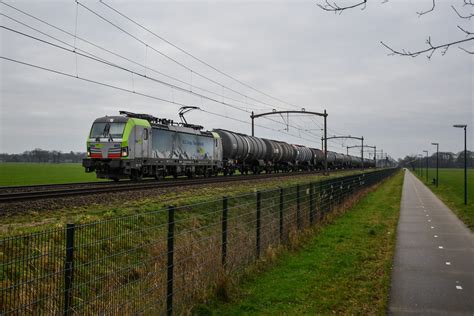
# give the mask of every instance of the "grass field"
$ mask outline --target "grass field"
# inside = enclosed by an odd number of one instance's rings
[[[428,169],[428,183],[426,180],[426,169],[423,169],[422,175],[420,172],[414,172],[447,206],[451,208],[466,225],[472,230],[474,230],[474,170],[468,168],[468,204],[464,205],[464,169],[439,169],[439,186],[438,188],[430,182],[432,179],[436,177],[436,169]]]
[[[63,163],[59,164],[47,163],[0,163],[0,186],[17,186],[28,185],[51,184],[69,183],[74,182],[82,182],[101,181],[96,178],[95,173],[85,173],[84,169],[80,163]]]
[[[279,315],[320,314],[339,314],[380,315],[385,314],[387,309],[392,260],[394,251],[396,227],[398,220],[403,178],[403,172],[399,173],[380,186],[377,191],[370,193],[345,214],[330,225],[325,227],[300,250],[295,253],[285,253],[272,268],[251,278],[238,287],[236,296],[231,298],[231,303],[216,302],[198,308],[197,314],[233,315],[248,314]]]

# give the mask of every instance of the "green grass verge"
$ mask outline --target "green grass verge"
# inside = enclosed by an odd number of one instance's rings
[[[463,222],[474,232],[474,169],[468,169],[468,204],[464,206],[464,169],[439,169],[439,186],[438,188],[430,182],[436,177],[436,169],[428,169],[428,177],[429,181],[426,180],[426,169],[423,169],[422,172],[418,171],[414,172],[431,190],[434,193],[450,208],[454,211]]]
[[[102,181],[97,179],[95,173],[85,173],[84,169],[80,163],[63,163],[59,164],[47,163],[0,163],[0,186],[18,186],[29,185],[52,184],[70,183],[75,182],[83,182]]]
[[[403,178],[403,173],[399,172],[361,200],[343,216],[324,228],[301,249],[295,253],[287,252],[278,259],[274,266],[261,274],[251,277],[237,288],[235,297],[231,297],[231,303],[215,302],[207,306],[200,306],[197,310],[198,314],[234,315],[241,314],[287,315],[306,314],[385,314],[387,309],[392,260],[394,251],[396,227],[398,220]]]
[[[159,194],[140,197],[139,192],[134,193],[139,197],[128,202],[126,198],[116,201],[109,199],[106,203],[97,201],[93,196],[85,196],[84,201],[89,201],[86,206],[62,206],[58,208],[38,210],[34,201],[22,212],[0,217],[0,237],[35,232],[43,229],[64,227],[66,222],[87,223],[117,217],[149,212],[164,209],[171,204],[175,206],[209,202],[215,200],[220,204],[222,196],[237,196],[263,190],[274,189],[278,187],[288,187],[300,184],[340,177],[361,172],[352,170],[334,173],[328,177],[320,175],[313,175],[299,176],[250,182],[246,181],[222,184],[191,187],[185,189],[173,188],[163,191]]]

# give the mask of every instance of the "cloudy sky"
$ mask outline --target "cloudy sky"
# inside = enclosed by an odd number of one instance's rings
[[[122,17],[98,1],[25,1],[5,0],[0,6],[1,24],[12,30],[1,29],[1,56],[67,74],[71,77],[1,59],[0,152],[20,152],[38,147],[45,149],[85,151],[85,141],[92,121],[99,116],[118,114],[119,110],[142,112],[178,120],[179,105],[196,105],[203,110],[189,113],[187,119],[208,129],[223,128],[250,134],[249,112],[253,110],[258,113],[275,109],[304,109],[319,112],[327,109],[329,134],[364,136],[368,145],[375,145],[396,158],[434,148],[429,143],[439,141],[441,150],[459,152],[462,148],[462,132],[451,125],[458,123],[469,124],[469,145],[472,150],[474,141],[473,57],[453,45],[444,57],[437,50],[430,61],[423,55],[416,58],[387,55],[388,51],[379,42],[384,41],[394,48],[415,50],[426,48],[425,40],[430,36],[434,45],[466,38],[457,26],[472,30],[473,24],[458,18],[450,6],[454,5],[462,10],[462,0],[439,0],[434,11],[419,18],[415,12],[430,9],[431,0],[410,0],[370,1],[365,10],[355,9],[337,15],[320,10],[314,0],[295,1],[103,1],[111,7],[121,12],[160,36],[239,81],[234,80],[214,70]],[[290,116],[288,132],[281,117],[257,120],[256,135],[320,148],[322,118]],[[345,152],[344,146],[358,144],[353,141],[331,141],[330,150]],[[122,67],[121,69],[75,54],[73,51]],[[55,47],[38,39],[66,48]],[[470,43],[463,48],[474,50]],[[48,22],[49,26],[32,17]]]

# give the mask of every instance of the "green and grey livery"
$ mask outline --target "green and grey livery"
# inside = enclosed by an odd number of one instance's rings
[[[136,180],[147,177],[161,178],[170,175],[176,177],[183,175],[191,177],[195,175],[211,176],[218,173],[222,167],[222,144],[219,135],[215,133],[203,131],[192,126],[184,126],[165,119],[158,119],[148,115],[125,112],[120,112],[125,116],[107,116],[96,119],[92,126],[87,143],[87,158],[82,162],[87,172],[97,172],[97,177],[117,180],[124,178],[130,178]]]

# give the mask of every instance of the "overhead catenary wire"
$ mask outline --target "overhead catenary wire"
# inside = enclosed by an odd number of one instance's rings
[[[196,71],[152,46],[146,42],[134,35],[129,32],[115,23],[106,18],[102,15],[91,9],[79,1],[75,1],[82,7],[102,20],[116,28],[142,44],[145,45],[160,55],[202,78],[222,87],[228,90],[238,94],[244,97],[247,97],[255,101],[268,106],[273,109],[275,106],[248,96],[216,81],[201,73]],[[221,71],[209,64],[191,54],[186,52],[189,56],[191,56],[202,63],[220,73],[233,79],[240,83],[249,88],[265,95],[276,100],[279,100],[267,94],[258,90],[243,82]],[[110,6],[101,1],[101,3],[112,9],[123,17],[147,31],[161,39],[158,35],[140,24],[136,22],[132,19],[126,16],[122,13],[114,9]],[[302,107],[290,105],[299,109]],[[172,42],[166,41],[169,45]],[[180,48],[179,48],[183,53],[185,51]],[[286,103],[285,101],[280,100],[281,102]],[[172,45],[177,48],[179,46]]]
[[[153,31],[149,28],[138,22],[129,16],[120,11],[104,1],[105,0],[99,0],[99,4],[100,3],[111,10],[130,22],[149,33],[183,53],[204,65],[210,68],[220,74],[240,84],[245,87],[281,103],[294,108],[299,109],[303,108],[303,107],[293,104],[287,102],[281,99],[268,94],[242,81],[210,64],[202,59],[198,57],[184,49],[167,39]],[[337,134],[341,134],[333,130],[331,130]],[[315,123],[319,125],[321,123]],[[314,118],[312,119],[316,122]]]
[[[240,108],[231,104],[214,99],[204,95],[199,94],[181,87],[174,85],[152,77],[139,73],[135,71],[116,64],[100,58],[93,55],[89,53],[88,54],[79,52],[78,51],[83,51],[83,50],[76,48],[76,50],[67,48],[53,43],[33,36],[4,26],[0,26],[0,28],[4,29],[29,38],[43,43],[68,52],[76,54],[82,57],[87,58],[100,63],[116,68],[120,70],[129,72],[135,75],[174,88],[187,93],[202,97],[214,102],[223,104],[223,105],[231,107],[238,110],[245,111]],[[64,43],[68,45],[70,44]]]
[[[223,102],[217,100],[201,94],[193,92],[192,90],[188,90],[161,80],[158,80],[158,84],[159,83],[173,87],[181,91],[205,98],[213,102],[217,102],[219,103],[241,111],[247,112],[249,111],[238,107],[229,103]],[[78,39],[77,34],[77,25],[75,29],[75,34],[72,34],[59,28],[32,15],[10,5],[3,2],[1,3],[30,17],[48,25],[65,33],[69,35],[74,37],[74,42]],[[140,42],[145,45],[147,54],[148,44],[135,37],[130,33],[114,24],[96,13],[88,8],[84,5],[76,1],[76,6],[80,5],[91,12],[115,26],[119,28],[120,30],[133,37]],[[315,136],[319,137],[321,135],[316,135],[308,130],[296,125],[290,125],[287,123],[282,122],[268,118],[264,118],[282,125],[287,125],[297,129],[302,133],[310,135],[311,137]],[[274,107],[271,105],[260,101],[229,88],[217,82],[212,79],[205,77],[205,78],[209,79],[216,84],[241,95],[244,96],[246,101],[249,99],[265,104],[271,107]],[[139,63],[125,57],[119,55],[95,44],[83,39],[80,39],[85,41],[85,42],[117,56],[121,57],[130,62],[137,64]],[[125,68],[112,63],[102,58],[95,56],[97,61],[102,62],[110,66],[116,66],[121,68]],[[132,82],[133,80],[133,74],[149,79],[147,75],[146,70],[150,68],[145,64],[145,76],[136,72],[132,73]],[[166,76],[181,83],[185,83],[185,81],[169,76],[160,72],[156,72],[161,75]],[[176,60],[171,58],[175,62],[181,65],[193,73],[193,70],[185,65]],[[227,99],[234,100],[237,102],[243,102],[226,96],[221,96]],[[74,48],[73,52],[77,54],[76,43],[74,43]],[[288,133],[281,133],[291,136],[296,137],[298,136]],[[318,140],[311,139],[313,140],[304,139],[313,142],[318,142]],[[206,92],[211,93],[217,95],[215,92],[207,90]],[[126,71],[130,71],[130,69],[121,69]],[[42,35],[49,36],[43,32]],[[228,115],[223,117],[231,118]],[[76,77],[77,75],[77,65],[76,67]],[[156,80],[158,79],[152,78],[150,80]],[[91,55],[90,53],[86,52],[84,53]],[[66,44],[63,40],[62,44]],[[192,83],[189,85],[192,87]],[[89,56],[83,56],[86,57],[91,57]],[[202,88],[197,88],[202,90]],[[256,125],[261,127],[261,125]],[[245,105],[248,107],[248,104]],[[277,130],[275,131],[282,132]],[[169,56],[165,56],[169,58]],[[249,123],[245,122],[247,124]]]
[[[52,24],[41,19],[26,12],[3,2],[0,2],[0,4],[3,4],[25,15],[42,23],[74,38],[74,39],[78,39],[88,44],[115,56],[119,58],[127,61],[136,65],[152,71],[158,74],[181,83],[190,87],[190,83],[175,77],[171,76],[138,62],[117,53],[110,50],[90,41],[69,32]],[[0,15],[4,16],[29,28],[39,32],[44,35],[54,39],[59,40],[56,38],[46,34],[11,17],[4,14],[0,13]],[[223,95],[206,89],[194,86],[194,87],[207,92],[224,98]],[[238,100],[227,97],[226,98],[238,102],[244,102],[239,100]],[[66,44],[64,41],[60,41],[61,43]]]
[[[98,1],[108,8],[121,16],[139,27],[180,51],[190,57],[208,67],[212,69],[222,75],[244,86],[256,92],[266,96],[274,100],[282,103],[292,107],[300,109],[301,107],[287,102],[281,99],[268,94],[240,80],[213,66],[207,62],[200,58],[192,54],[175,44],[161,36],[157,34],[148,28],[137,22],[133,19],[106,3],[102,0]]]
[[[172,84],[163,81],[152,77],[141,74],[132,70],[115,64],[111,62],[101,58],[93,54],[78,48],[74,49],[70,49],[61,46],[33,36],[4,26],[0,26],[0,28],[4,29],[29,38],[38,41],[56,48],[64,50],[68,52],[73,53],[82,57],[90,59],[121,70],[126,71],[132,74],[155,82],[196,96],[199,96],[213,102],[219,103],[237,110],[244,111],[244,110],[234,105],[214,99],[208,97]],[[73,46],[57,38],[51,36],[41,31],[31,27],[23,23],[19,22],[23,25],[32,29],[44,35],[52,38],[68,46],[73,47]],[[9,17],[1,13],[0,14],[2,16]],[[135,90],[133,86],[131,90]],[[76,70],[76,77],[78,75]],[[278,123],[280,122],[274,121]],[[290,135],[292,134],[286,133]]]
[[[4,56],[0,56],[0,60],[1,59],[33,68],[60,75],[67,77],[72,78],[102,86],[118,90],[124,92],[130,93],[144,97],[180,106],[189,106],[189,104],[182,103],[151,95],[149,94],[133,91],[129,89],[106,83],[91,79],[71,74],[46,67],[41,66],[22,61]],[[247,124],[251,124],[249,122],[232,117],[224,115],[207,110],[202,109],[200,110],[204,112],[216,116],[236,121],[242,123]],[[314,142],[314,140],[301,137],[300,136],[282,132],[278,130],[266,126],[260,125],[256,125],[262,128],[281,133],[287,135],[302,139],[307,141]]]
[[[190,84],[181,80],[157,71],[130,59],[109,50],[78,36],[62,29],[28,13],[22,10],[8,4],[1,2],[3,4],[25,15],[51,27],[68,35],[74,37],[74,42],[78,39],[86,43],[113,55],[132,63],[143,66],[147,69],[151,69],[153,71],[170,79],[175,80],[184,84]],[[2,15],[12,20],[38,32],[43,35],[47,36],[69,46],[72,46],[62,41],[57,38],[40,31],[15,19],[0,13]],[[217,100],[198,94],[192,92],[184,89],[185,92],[195,94],[213,101],[216,102]],[[81,50],[85,53],[95,57],[103,61],[107,61],[106,60],[88,52]],[[270,118],[264,118],[270,121],[275,122],[279,124],[288,125],[284,123]],[[197,87],[198,89],[217,95],[220,95],[216,93],[202,88]],[[226,98],[238,102],[243,102],[238,100],[227,97]],[[235,106],[233,107],[237,109],[237,106],[226,103],[225,105]],[[314,136],[319,136],[312,133],[305,133]],[[173,85],[178,89],[182,89],[184,88]],[[289,125],[294,128],[299,129],[298,127]],[[76,45],[74,43],[74,52]],[[248,97],[245,95],[247,102]],[[224,104],[222,101],[218,103]],[[146,72],[144,77],[147,77]],[[132,82],[133,80],[133,73],[132,75]],[[110,61],[108,64],[112,64]],[[222,96],[224,100],[224,96],[222,95]],[[249,112],[248,110],[245,111]]]
[[[60,28],[35,16],[10,4],[1,1],[0,4],[2,4],[25,15],[53,28],[70,36],[75,37],[80,40],[99,49],[103,50],[118,57],[141,66],[145,68],[156,72],[171,79],[176,80],[182,83],[187,85],[191,85],[191,84],[180,79],[169,76],[161,72],[156,71],[145,65],[136,63],[130,59],[113,52],[98,45],[75,35]],[[258,100],[234,90],[220,83],[209,78],[210,79],[205,79],[212,82],[220,87],[225,88],[246,98],[262,104],[266,105],[271,108],[275,106],[268,104]],[[141,43],[146,46],[149,45],[128,32],[117,26],[111,22],[104,18],[103,18],[92,10],[77,2],[77,3],[96,15],[101,17],[104,20],[110,23],[124,32],[128,34]],[[193,71],[193,70],[185,65],[163,53],[160,50],[158,53],[185,68],[186,70]],[[218,95],[227,98],[230,98],[226,96]]]
[[[183,68],[188,71],[192,71],[195,75],[226,89],[242,96],[242,97],[246,97],[257,102],[268,106],[271,108],[275,108],[275,106],[259,100],[252,97],[244,94],[221,83],[193,69],[188,66],[151,45],[146,42],[138,37],[132,34],[123,28],[103,16],[82,3],[78,1],[77,2],[79,5],[100,19],[109,24],[135,40],[143,45],[148,45],[148,48],[167,59]]]

